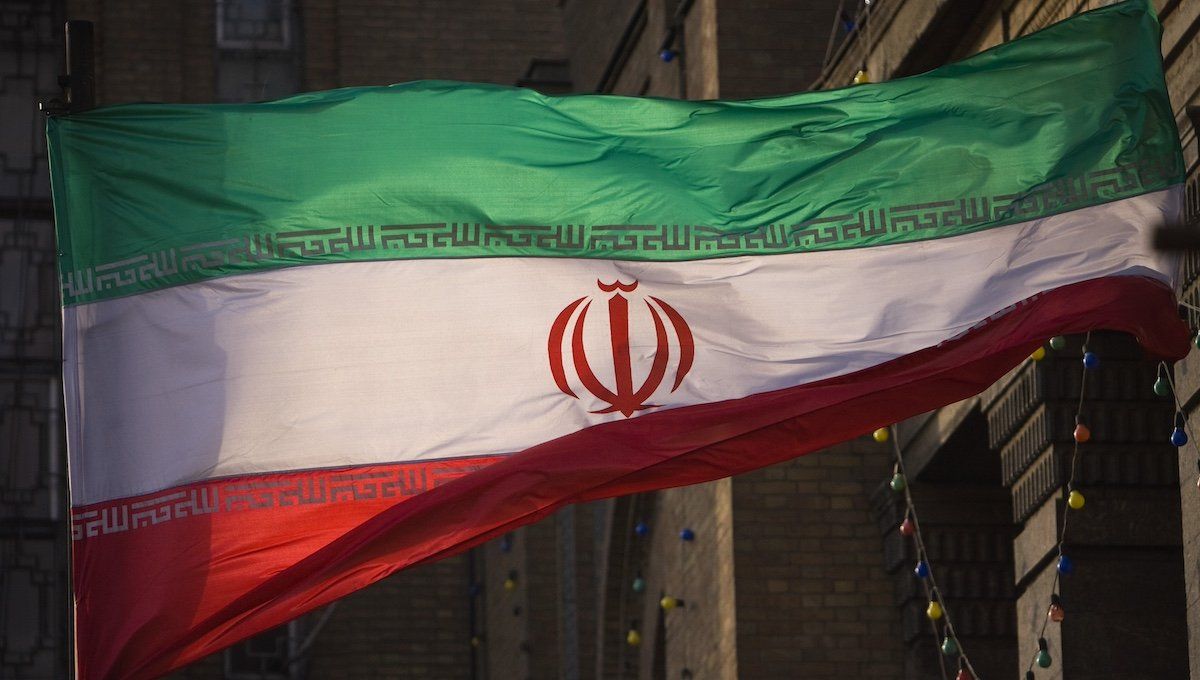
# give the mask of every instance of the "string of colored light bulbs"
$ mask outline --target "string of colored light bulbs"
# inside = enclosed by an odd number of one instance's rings
[[[859,85],[871,83],[867,66],[867,60],[873,45],[872,34],[872,24],[871,20],[872,0],[863,0],[864,4],[863,17],[862,23],[866,28],[866,42],[863,47],[862,61],[860,70],[856,73],[852,80],[852,85]]]
[[[1171,443],[1178,448],[1186,445],[1190,441],[1186,432],[1191,429],[1173,381],[1170,368],[1165,361],[1160,361],[1157,370],[1157,376],[1154,385],[1154,392],[1160,396],[1172,396],[1175,407],[1175,413],[1173,419],[1173,428],[1171,436]],[[1197,453],[1197,461],[1198,475],[1196,485],[1200,490],[1200,446],[1194,443]],[[1200,334],[1196,334],[1194,342],[1195,346],[1200,347]]]
[[[1171,375],[1170,367],[1164,362],[1160,362],[1157,371],[1157,376],[1154,385],[1154,392],[1160,396],[1172,396],[1175,406],[1175,411],[1171,443],[1180,448],[1188,443],[1186,431],[1192,429],[1184,410]],[[1197,488],[1200,489],[1200,443],[1195,443],[1197,455]],[[1181,300],[1179,305],[1200,314],[1200,307]],[[1200,350],[1200,332],[1195,332],[1192,338],[1192,344]]]
[[[1033,667],[1049,668],[1053,661],[1044,635],[1049,622],[1061,623],[1065,616],[1065,611],[1059,591],[1060,576],[1071,574],[1074,569],[1073,561],[1065,552],[1064,545],[1071,512],[1081,510],[1086,502],[1083,494],[1075,488],[1080,445],[1090,440],[1091,433],[1083,418],[1083,407],[1089,373],[1099,367],[1099,357],[1088,348],[1091,337],[1090,331],[1084,338],[1081,361],[1083,365],[1079,397],[1075,414],[1075,427],[1072,434],[1073,444],[1067,484],[1067,510],[1063,515],[1056,546],[1057,558],[1052,582],[1050,600],[1046,616],[1042,621],[1038,634],[1038,650],[1030,660],[1025,674],[1026,680],[1034,680]],[[1061,336],[1056,336],[1050,340],[1051,349],[1060,350],[1066,348],[1066,339]],[[1039,360],[1045,356],[1045,348],[1038,348],[1032,358]]]
[[[903,493],[905,502],[905,517],[899,528],[901,536],[913,538],[917,551],[917,563],[913,572],[923,583],[929,604],[926,611],[935,635],[942,639],[940,662],[945,677],[945,657],[958,656],[960,666],[955,680],[978,680],[979,676],[957,638],[948,607],[943,604],[944,597],[936,581],[922,534],[911,492],[907,483],[907,474],[901,449],[893,427],[881,428],[874,433],[874,439],[882,443],[892,438],[896,461],[890,486],[896,493]],[[1033,667],[1049,668],[1053,663],[1044,634],[1048,623],[1062,621],[1066,613],[1058,589],[1060,576],[1071,573],[1075,567],[1064,549],[1069,512],[1064,515],[1056,546],[1057,559],[1047,616],[1042,622],[1038,635],[1038,651],[1031,659],[1026,672],[1026,680],[1034,680]],[[1083,494],[1074,487],[1078,465],[1079,445],[1090,440],[1091,433],[1084,421],[1082,412],[1088,374],[1099,366],[1099,357],[1089,349],[1091,333],[1084,339],[1082,359],[1083,370],[1073,432],[1073,448],[1067,484],[1067,507],[1071,510],[1081,510],[1086,502]],[[1177,419],[1170,441],[1177,446],[1183,446],[1188,441],[1182,425],[1182,410],[1176,395]],[[1164,388],[1169,386],[1171,393],[1175,391],[1168,373],[1166,386],[1161,384],[1164,364],[1160,364],[1158,378],[1154,386],[1155,393],[1165,396]],[[1052,349],[1061,350],[1066,347],[1066,338],[1056,335],[1049,343]],[[1045,349],[1040,347],[1029,356],[1035,361],[1045,358]],[[936,624],[943,617],[945,621],[944,630],[940,635]],[[1200,347],[1200,335],[1196,342]]]
[[[659,607],[666,613],[686,606],[685,601],[664,592],[659,601]],[[631,621],[631,626],[626,637],[627,644],[632,647],[640,646],[642,639],[635,623]],[[642,568],[638,567],[630,589],[636,594],[642,594],[645,589],[645,581],[642,575]],[[648,537],[650,530],[648,523],[644,520],[640,520],[633,526],[633,531],[638,538],[644,540]],[[688,526],[679,531],[680,546],[692,543],[696,537],[695,531]],[[688,667],[681,669],[681,680],[691,680],[693,673]],[[677,576],[682,580],[686,580],[689,569],[685,569]],[[639,551],[640,557],[645,558],[645,550]],[[686,648],[684,656],[689,656]],[[625,607],[622,599],[622,612]],[[632,504],[629,512],[633,512]],[[685,561],[681,557],[680,564]]]
[[[1052,663],[1044,633],[1049,622],[1060,623],[1066,615],[1058,589],[1058,584],[1062,575],[1069,575],[1074,569],[1073,563],[1063,550],[1068,522],[1071,512],[1064,514],[1058,542],[1058,559],[1051,589],[1051,598],[1046,618],[1039,629],[1038,651],[1031,660],[1026,672],[1026,680],[1034,680],[1033,665],[1047,669]],[[1074,444],[1067,487],[1068,491],[1067,505],[1070,510],[1081,510],[1085,503],[1084,495],[1074,487],[1079,449],[1079,445],[1090,440],[1091,433],[1082,419],[1082,409],[1088,374],[1100,365],[1098,357],[1087,348],[1090,332],[1084,342],[1082,359],[1084,367],[1076,416],[1076,427],[1073,433]],[[1161,360],[1156,369],[1156,379],[1152,390],[1159,396],[1173,396],[1175,411],[1170,443],[1177,448],[1185,446],[1190,441],[1186,433],[1187,419],[1174,384],[1169,366]],[[1050,340],[1051,347],[1056,350],[1064,348],[1066,344],[1065,338],[1058,336]],[[1200,348],[1200,333],[1193,337],[1193,344]],[[1186,303],[1181,304],[1200,312],[1200,309]],[[1038,348],[1042,355],[1032,357],[1039,360],[1044,354],[1044,349]]]
[[[913,572],[923,585],[928,603],[926,614],[935,638],[942,638],[938,660],[941,670],[940,678],[946,678],[946,658],[957,655],[959,667],[956,680],[977,680],[978,675],[966,652],[958,642],[949,608],[941,603],[945,602],[934,574],[920,527],[915,505],[907,480],[907,473],[895,426],[889,428],[879,428],[873,435],[877,442],[884,443],[890,438],[893,443],[895,459],[893,475],[889,485],[894,492],[903,494],[905,505],[905,516],[898,529],[901,536],[913,539],[917,552],[917,562]],[[944,619],[944,634],[939,634],[938,621]]]

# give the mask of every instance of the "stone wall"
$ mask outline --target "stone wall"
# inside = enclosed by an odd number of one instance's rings
[[[632,95],[701,99],[716,98],[719,94],[717,71],[716,0],[628,0],[610,3],[598,3],[587,0],[565,0],[563,7],[563,22],[572,77],[577,91],[593,91]],[[664,46],[678,54],[666,62],[660,54]],[[687,11],[676,13],[681,6]]]
[[[880,551],[880,531],[871,512],[871,495],[892,475],[892,447],[863,438],[813,454],[733,478],[733,529],[737,643],[740,677],[783,680],[800,677],[814,680],[859,677],[903,679],[904,643],[891,580],[885,570]]]
[[[561,60],[565,54],[559,6],[552,0],[500,0],[484,3],[450,0],[436,2],[368,0],[294,0],[293,7],[298,28],[299,90],[313,90],[362,85],[383,85],[422,79],[447,79],[512,85],[522,78],[533,59]],[[154,0],[67,0],[68,17],[96,22],[97,101],[100,105],[135,101],[214,102],[220,63],[215,35],[215,0],[180,0],[171,3]]]
[[[320,88],[365,85],[378,85],[433,78],[512,85],[522,77],[532,58],[561,59],[564,54],[561,22],[556,4],[551,0],[493,0],[485,3],[469,0],[440,0],[436,2],[365,0],[340,0],[331,4],[324,0],[306,0],[301,8],[308,12],[310,4],[315,17],[306,23],[306,39],[315,51],[309,83]]]
[[[705,484],[666,490],[659,493],[645,563],[646,586],[640,609],[640,621],[643,640],[639,653],[638,678],[681,678],[687,669],[695,678],[721,678],[752,677],[741,673],[734,616],[736,595],[733,555],[733,535],[731,481],[726,479]],[[664,612],[659,602],[664,595],[683,600],[684,606]],[[685,529],[693,532],[694,540],[682,540],[681,534]],[[665,677],[655,673],[656,665],[665,670]]]
[[[838,0],[811,0],[804,2],[789,0],[719,0],[717,4],[720,90],[722,99],[742,99],[807,91],[820,74],[821,62],[825,54],[831,23],[839,4]]]
[[[469,634],[467,622],[468,577],[465,557],[459,556],[401,572],[338,601],[326,625],[315,638],[309,656],[308,677],[334,680],[467,678],[470,674]],[[319,614],[307,617],[311,625]]]

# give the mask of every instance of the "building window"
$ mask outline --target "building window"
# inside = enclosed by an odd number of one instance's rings
[[[292,39],[291,20],[291,0],[217,0],[217,45],[219,49],[286,50],[291,48]]]
[[[258,635],[228,648],[224,654],[225,667],[223,676],[228,680],[295,680],[303,676],[303,666],[295,656],[298,641],[299,621],[294,621],[285,625]]]
[[[301,39],[296,5],[290,0],[215,0],[217,13],[216,30],[217,63],[216,68],[216,96],[220,102],[243,102],[273,100],[296,93],[300,89]]]

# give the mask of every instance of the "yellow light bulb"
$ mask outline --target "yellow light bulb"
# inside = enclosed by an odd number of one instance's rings
[[[888,441],[890,436],[889,429],[885,427],[882,427],[875,430],[872,435],[875,441],[879,443],[884,443]]]
[[[940,619],[943,615],[943,609],[939,602],[935,601],[931,601],[927,608],[926,614],[930,619],[935,621]]]
[[[1034,361],[1040,361],[1046,357],[1046,351],[1044,347],[1038,347],[1029,357]]]
[[[1083,494],[1078,491],[1072,490],[1069,494],[1067,503],[1071,509],[1078,510],[1083,508],[1085,504],[1085,499]]]
[[[867,71],[863,69],[857,72],[852,81],[853,84],[856,85],[866,84],[871,82],[868,75]]]
[[[669,595],[661,598],[660,605],[663,610],[668,611],[675,609],[679,606],[679,600]]]
[[[636,646],[640,645],[641,641],[641,637],[639,632],[635,629],[631,629],[627,634],[626,639],[627,644],[631,646]]]

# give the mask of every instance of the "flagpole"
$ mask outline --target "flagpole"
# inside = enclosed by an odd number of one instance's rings
[[[66,83],[70,113],[79,113],[95,107],[95,77],[93,39],[93,23],[85,20],[68,20],[65,26],[65,39],[67,68]]]
[[[39,103],[40,110],[48,116],[82,113],[95,107],[94,27],[92,21],[68,20],[64,27],[64,38],[66,73],[58,79],[62,92],[60,97]],[[71,505],[68,447],[57,445],[49,453],[58,459],[57,473],[51,482],[64,492],[54,501],[63,508],[66,563],[66,628],[69,634],[65,652],[69,680],[77,680],[77,671],[72,544],[71,535]],[[65,396],[60,389],[57,395],[49,395],[50,400]],[[55,403],[50,408],[55,414],[62,413]],[[59,426],[55,417],[54,427]]]

